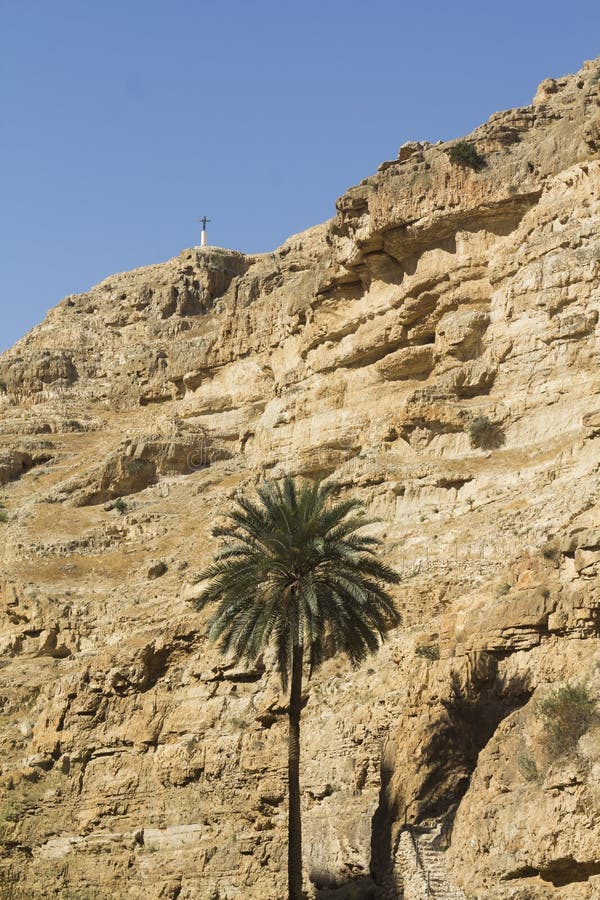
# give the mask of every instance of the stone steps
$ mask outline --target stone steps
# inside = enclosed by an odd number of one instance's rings
[[[393,863],[392,884],[385,897],[393,898],[393,891],[404,900],[467,900],[463,891],[452,884],[449,879],[445,864],[445,853],[436,846],[442,827],[439,825],[429,831],[420,833],[407,829],[401,832]]]

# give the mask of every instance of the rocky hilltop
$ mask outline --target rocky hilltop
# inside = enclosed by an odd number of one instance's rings
[[[600,898],[600,733],[597,720],[551,755],[541,710],[565,683],[600,703],[600,60],[572,76],[543,82],[531,106],[495,114],[467,138],[474,159],[456,162],[465,143],[405,144],[397,157],[339,199],[335,218],[291,239],[273,253],[252,256],[213,247],[188,249],[173,260],[109,278],[87,293],[67,298],[0,360],[0,482],[2,486],[0,896],[4,898],[182,898],[279,900],[286,891],[286,706],[268,661],[252,672],[230,666],[205,642],[203,617],[194,612],[195,578],[213,549],[210,527],[239,491],[285,471],[335,478],[340,495],[359,496],[377,517],[389,560],[404,575],[397,596],[404,622],[377,655],[356,672],[332,658],[312,682],[303,715],[303,793],[306,882],[317,897],[456,898],[484,900]]]

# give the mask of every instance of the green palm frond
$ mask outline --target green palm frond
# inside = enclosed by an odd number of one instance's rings
[[[305,648],[311,672],[334,652],[343,652],[357,665],[383,641],[388,630],[400,624],[400,616],[386,586],[399,583],[398,573],[376,556],[381,541],[362,530],[374,522],[364,516],[362,504],[354,499],[334,501],[335,485],[295,480],[288,476],[281,481],[264,481],[258,486],[255,499],[240,496],[219,525],[211,533],[222,541],[212,561],[196,579],[207,582],[195,604],[199,610],[214,602],[217,606],[208,623],[208,637],[237,661],[254,662],[270,644],[274,649],[283,686],[287,685],[294,639]]]

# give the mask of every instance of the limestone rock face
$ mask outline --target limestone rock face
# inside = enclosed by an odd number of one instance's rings
[[[187,249],[175,260],[109,278],[85,294],[67,298],[0,360],[0,479],[1,489],[0,692],[0,895],[7,898],[178,898],[280,900],[286,885],[286,707],[267,655],[252,672],[229,664],[205,640],[205,616],[194,613],[195,579],[215,547],[210,530],[238,491],[249,491],[263,475],[321,475],[335,480],[340,496],[360,496],[374,517],[389,560],[404,576],[396,594],[404,622],[375,656],[354,672],[342,659],[331,658],[308,686],[303,714],[302,785],[306,888],[316,897],[425,896],[428,873],[440,896],[500,900],[562,896],[582,900],[600,896],[600,727],[594,718],[569,752],[548,755],[539,705],[554,685],[579,684],[600,705],[600,324],[600,63],[596,60],[575,75],[543,82],[532,106],[496,114],[468,137],[485,161],[477,170],[451,162],[448,144],[411,143],[338,201],[335,218],[290,239],[273,253],[252,256],[212,247]],[[472,447],[468,429],[475,418],[486,420],[486,446]]]

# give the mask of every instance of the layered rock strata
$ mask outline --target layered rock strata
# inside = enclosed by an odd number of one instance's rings
[[[340,496],[359,496],[376,517],[388,559],[404,575],[396,596],[404,619],[377,656],[356,671],[332,658],[309,686],[303,717],[302,773],[306,880],[317,897],[399,895],[421,883],[423,872],[403,870],[408,827],[437,836],[431,857],[453,891],[483,900],[600,897],[600,731],[593,722],[570,752],[550,758],[538,709],[553,685],[581,684],[600,702],[600,375],[600,65],[596,60],[574,76],[543,82],[532,106],[495,114],[469,136],[485,164],[474,169],[451,162],[450,144],[413,144],[340,199],[333,220],[292,238],[273,253],[251,256],[216,248],[193,248],[171,261],[109,278],[85,294],[67,298],[0,360],[0,482],[2,486],[1,689],[1,897],[279,899],[286,893],[285,704],[267,658],[252,672],[229,665],[206,642],[203,617],[193,612],[194,580],[214,547],[209,530],[238,492],[284,472],[335,479]],[[488,423],[484,446],[473,447],[469,431],[476,419]]]

